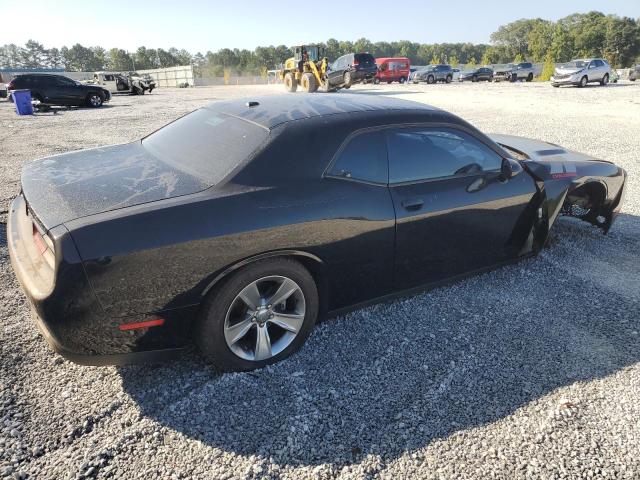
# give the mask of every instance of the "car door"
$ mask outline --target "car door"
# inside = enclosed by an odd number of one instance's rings
[[[591,82],[595,81],[600,80],[599,76],[597,63],[596,60],[592,60],[589,64],[587,69],[587,73],[588,81]]]
[[[332,201],[328,203],[331,207],[330,217],[341,219],[334,236],[343,239],[326,245],[332,252],[327,257],[331,288],[330,301],[335,308],[355,304],[388,294],[393,290],[394,247],[395,237],[395,212],[388,188],[388,171],[384,130],[366,130],[352,135],[339,150],[324,175],[323,182]]]
[[[84,90],[74,81],[69,78],[61,76],[55,76],[57,77],[52,77],[54,85],[54,91],[57,99],[61,104],[68,105],[75,105],[81,100],[83,100]]]
[[[345,64],[345,57],[343,56],[334,61],[329,70],[327,74],[327,77],[330,85],[334,86],[342,83],[344,66]]]
[[[482,141],[469,132],[455,126],[427,126],[391,129],[387,131],[390,190],[396,213],[395,281],[398,289],[406,289],[417,285],[437,282],[459,275],[485,268],[516,257],[522,249],[530,232],[522,232],[522,217],[530,212],[526,208],[536,192],[534,181],[514,160],[504,160],[496,148]],[[506,181],[501,171],[503,161],[512,163],[517,173]]]

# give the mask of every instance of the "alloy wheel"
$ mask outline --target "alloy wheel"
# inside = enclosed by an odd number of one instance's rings
[[[224,335],[228,347],[235,355],[245,360],[254,361],[266,360],[280,353],[293,342],[303,325],[306,311],[305,299],[301,288],[294,280],[284,276],[267,276],[254,281],[242,289],[231,303],[225,318]]]

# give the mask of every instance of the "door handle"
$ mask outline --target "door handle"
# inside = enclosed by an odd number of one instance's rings
[[[416,210],[418,210],[423,206],[424,202],[423,200],[418,198],[413,198],[415,199],[408,199],[401,202],[402,206],[407,210],[411,211]]]

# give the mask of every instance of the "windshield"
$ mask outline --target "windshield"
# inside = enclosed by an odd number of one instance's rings
[[[177,169],[203,180],[211,186],[218,183],[237,166],[253,154],[268,137],[270,131],[252,123],[205,108],[201,108],[177,120],[143,139],[142,144],[152,155]]]
[[[589,62],[581,60],[575,60],[567,63],[562,66],[565,68],[577,68],[582,69],[587,67]]]

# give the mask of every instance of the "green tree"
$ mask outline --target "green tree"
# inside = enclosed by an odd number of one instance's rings
[[[476,59],[474,57],[470,57],[467,62],[465,66],[466,69],[472,69],[476,67],[477,65]]]
[[[549,81],[551,77],[554,73],[555,67],[555,63],[551,53],[547,53],[541,74],[539,77],[539,81]]]
[[[519,53],[514,57],[513,62],[515,64],[521,63],[525,61],[525,57],[521,54]]]
[[[449,62],[451,66],[455,68],[456,67],[459,65],[459,61],[457,56],[454,55],[450,57]]]

